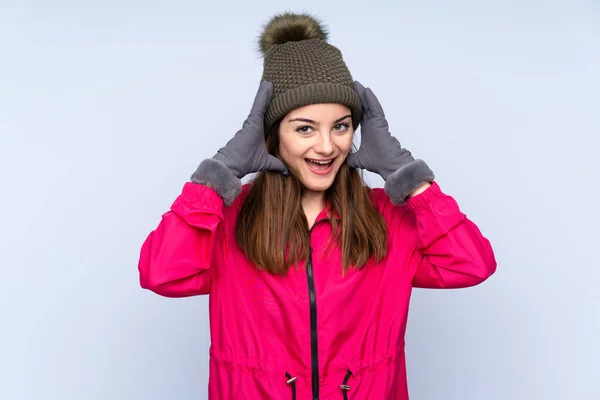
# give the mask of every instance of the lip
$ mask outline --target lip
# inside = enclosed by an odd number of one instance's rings
[[[310,171],[315,174],[318,175],[322,176],[330,174],[333,170],[335,165],[335,161],[333,161],[329,167],[329,168],[321,170],[313,169],[310,162],[306,161],[305,161]],[[322,161],[328,161],[335,160],[335,158],[331,158],[333,159],[322,160],[316,159],[307,159],[305,160]]]
[[[321,162],[325,162],[333,160],[335,160],[336,157],[332,157],[334,158],[326,159],[318,159],[306,158],[307,160]]]

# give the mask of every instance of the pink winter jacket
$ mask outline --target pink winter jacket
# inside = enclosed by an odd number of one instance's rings
[[[496,262],[490,243],[461,211],[453,198],[444,194],[435,181],[432,186],[400,207],[393,205],[382,189],[371,189],[372,201],[388,223],[389,249],[385,261],[342,275],[340,252],[335,248],[329,256],[322,254],[332,228],[324,211],[319,215],[311,231],[311,258],[283,277],[256,270],[236,244],[234,233],[236,215],[247,192],[248,186],[230,207],[225,207],[221,198],[211,188],[188,182],[158,226],[147,238],[142,247],[139,268],[141,286],[163,296],[178,297],[210,294],[210,351],[209,400],[247,399],[408,400],[407,378],[405,367],[404,338],[412,288],[461,288],[478,285],[495,272]]]

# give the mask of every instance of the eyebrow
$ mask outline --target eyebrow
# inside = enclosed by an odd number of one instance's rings
[[[305,118],[296,118],[288,121],[288,123],[295,122],[303,122],[308,123],[315,124],[317,123],[313,120]],[[334,123],[338,123],[346,119],[351,117],[350,113],[349,115],[347,115],[337,119]]]

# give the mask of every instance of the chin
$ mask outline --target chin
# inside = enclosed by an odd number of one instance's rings
[[[314,192],[324,192],[332,186],[334,181],[337,174],[337,170],[331,174],[326,176],[314,176],[310,171],[306,171],[300,178],[301,182],[305,186],[307,190]]]
[[[314,192],[324,192],[329,189],[332,185],[334,181],[322,182],[310,182],[302,181],[307,190]]]

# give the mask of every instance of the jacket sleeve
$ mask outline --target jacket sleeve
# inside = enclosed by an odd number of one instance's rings
[[[443,193],[437,183],[433,181],[433,185],[418,195],[408,199],[407,204],[414,214],[412,221],[413,229],[416,235],[416,250],[414,255],[416,267],[413,286],[421,288],[462,288],[474,286],[484,281],[496,271],[496,260],[490,243],[481,233],[477,226],[462,213],[455,199]]]
[[[224,240],[222,225],[223,217],[223,200],[215,191],[206,186],[188,182],[184,186],[181,194],[176,198],[169,211],[164,214],[157,228],[148,235],[142,246],[138,266],[140,283],[141,287],[167,297],[185,297],[209,293],[215,267],[213,258],[216,251],[222,248]]]

